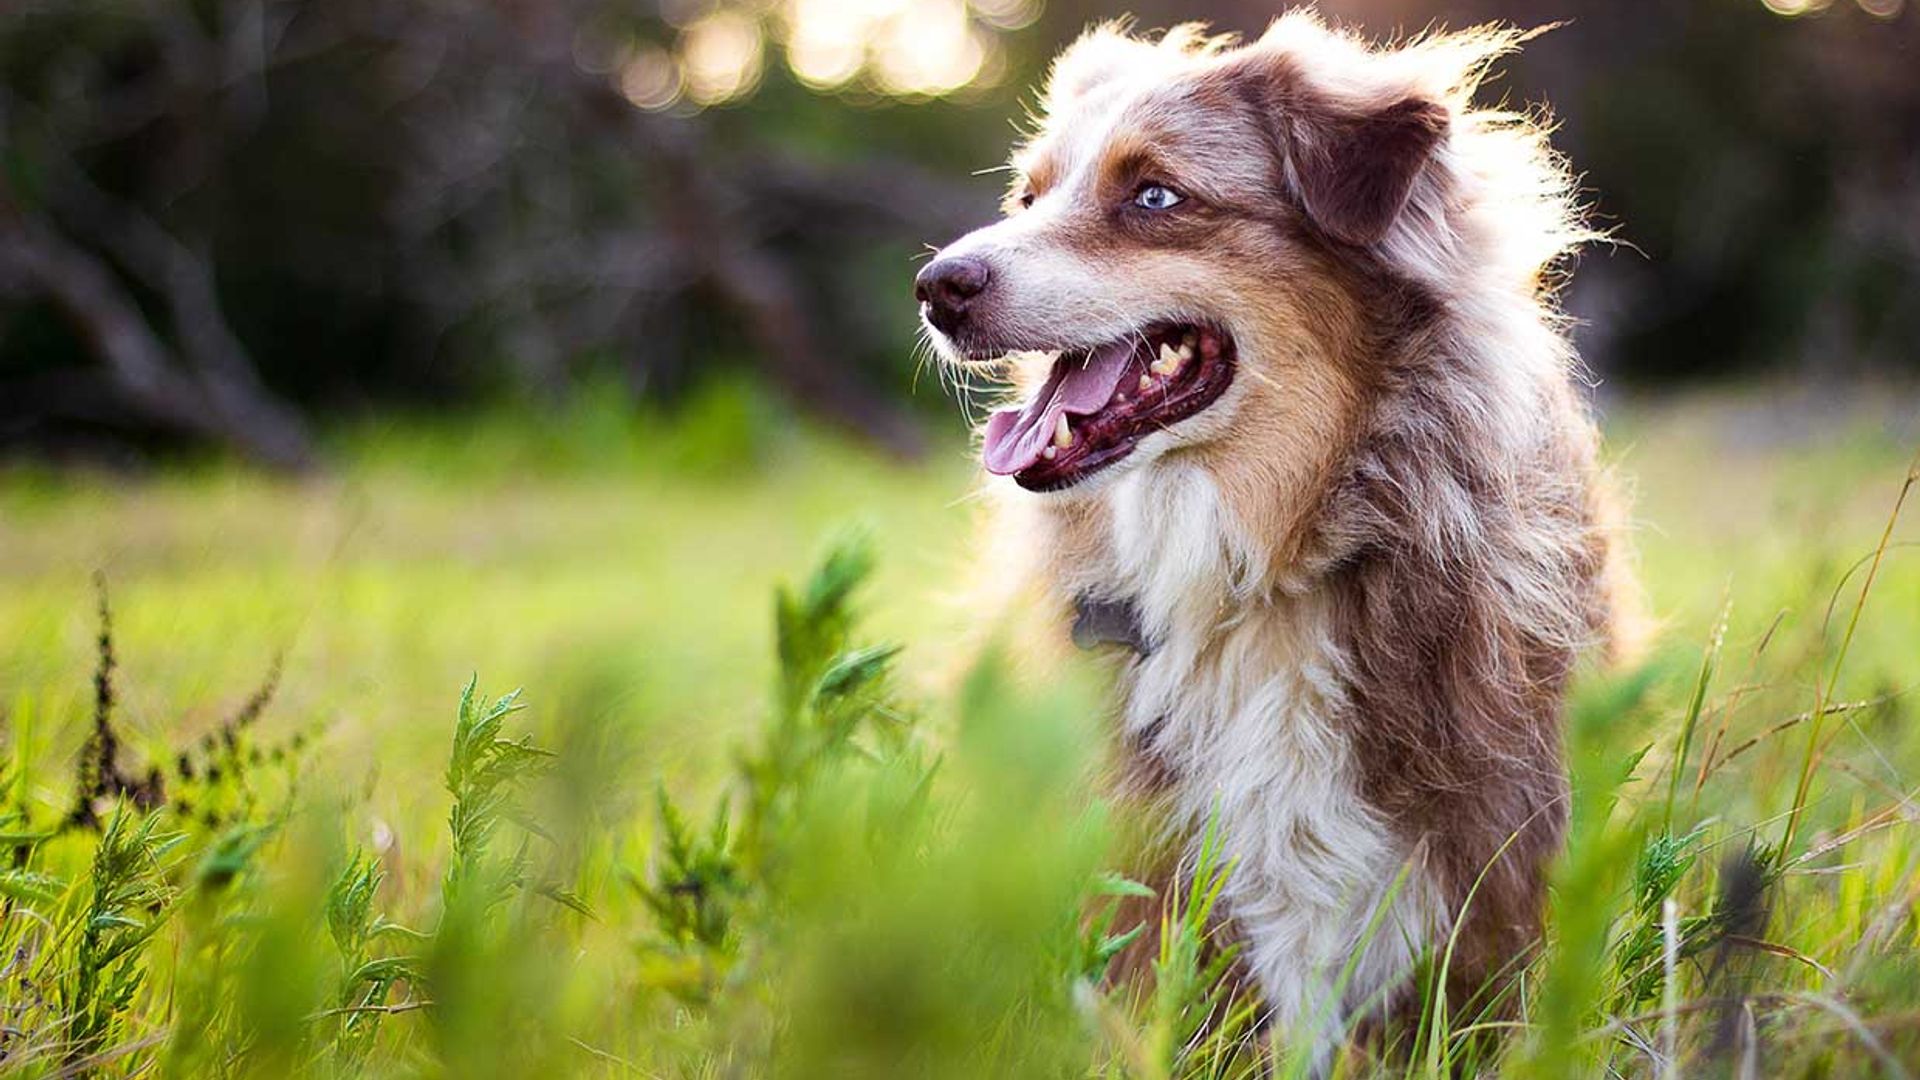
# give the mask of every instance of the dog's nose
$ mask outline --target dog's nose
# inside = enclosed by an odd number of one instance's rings
[[[990,266],[980,258],[963,256],[937,258],[922,269],[915,279],[914,297],[926,305],[927,320],[941,332],[950,334],[964,321],[969,303],[985,290],[991,276]]]

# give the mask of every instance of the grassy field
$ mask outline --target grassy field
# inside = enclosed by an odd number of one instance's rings
[[[990,667],[964,680],[970,472],[960,441],[904,467],[792,427],[749,393],[716,393],[676,420],[626,416],[610,401],[558,416],[366,424],[334,433],[334,473],[294,484],[216,463],[184,463],[140,479],[17,467],[0,473],[0,712],[12,877],[6,878],[0,1067],[27,1073],[498,1075],[1247,1075],[1260,1046],[1216,993],[1203,952],[1205,888],[1174,909],[1156,988],[1100,989],[1106,902],[1110,823],[1085,790],[1098,707],[1087,671],[1020,690]],[[1910,688],[1920,676],[1920,524],[1910,512],[1881,543],[1920,435],[1911,393],[1829,397],[1775,390],[1610,406],[1609,452],[1635,489],[1636,543],[1661,639],[1644,673],[1590,683],[1573,722],[1580,804],[1547,952],[1528,979],[1525,1022],[1494,1052],[1470,1031],[1439,1024],[1408,1034],[1397,1069],[1437,1074],[1477,1061],[1516,1075],[1899,1075],[1920,1070],[1920,850],[1911,823],[1920,749]],[[843,560],[791,593],[777,623],[772,587],[801,580],[849,529],[868,536],[873,579],[847,595],[859,568]],[[113,759],[101,780],[97,571],[111,603]],[[455,731],[460,689],[475,672],[484,688],[526,690],[496,739],[481,694]],[[165,805],[148,816],[132,794],[76,803],[76,785],[139,788],[153,765]]]

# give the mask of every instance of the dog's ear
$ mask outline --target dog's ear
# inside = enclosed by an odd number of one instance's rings
[[[1099,23],[1088,30],[1056,58],[1050,68],[1043,97],[1044,110],[1049,114],[1059,112],[1090,92],[1121,77],[1134,76],[1176,68],[1182,60],[1219,51],[1235,41],[1231,36],[1209,37],[1203,24],[1190,23],[1173,26],[1156,37],[1134,37],[1127,19]]]
[[[1266,47],[1265,41],[1243,52],[1231,70],[1240,91],[1269,129],[1289,193],[1322,232],[1343,243],[1364,246],[1382,241],[1410,199],[1420,175],[1447,137],[1451,117],[1445,105],[1415,93],[1367,91],[1348,85],[1340,95],[1312,84],[1291,52]],[[1328,56],[1340,55],[1341,41],[1322,41]]]
[[[1382,241],[1409,201],[1416,182],[1449,131],[1449,114],[1442,104],[1416,96],[1404,96],[1379,107],[1343,107],[1304,93],[1288,94],[1279,120],[1284,130],[1280,145],[1290,179],[1309,218],[1323,231],[1344,243],[1363,246]]]
[[[1055,112],[1126,70],[1130,64],[1138,63],[1141,54],[1152,47],[1130,36],[1123,22],[1106,22],[1090,28],[1055,59],[1049,70],[1044,97],[1047,112]]]

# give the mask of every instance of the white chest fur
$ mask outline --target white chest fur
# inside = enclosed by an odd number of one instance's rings
[[[1226,856],[1235,863],[1224,899],[1280,1033],[1297,1032],[1321,1055],[1337,1041],[1341,1023],[1399,981],[1417,952],[1439,934],[1445,917],[1429,879],[1359,792],[1339,669],[1342,658],[1328,630],[1325,598],[1312,591],[1286,597],[1259,592],[1267,554],[1239,530],[1205,471],[1162,460],[1124,476],[1103,492],[1112,565],[1102,568],[1105,585],[1133,602],[1154,651],[1132,663],[1123,679],[1123,722],[1131,743],[1154,756],[1160,772],[1174,778],[1172,825],[1190,838],[1189,857],[1209,816],[1217,814]],[[1386,917],[1374,919],[1387,897],[1393,899]]]

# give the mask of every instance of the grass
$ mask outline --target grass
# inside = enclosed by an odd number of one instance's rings
[[[671,420],[592,400],[560,419],[509,415],[367,424],[334,433],[335,476],[293,486],[214,462],[181,462],[141,480],[17,467],[0,474],[0,846],[0,1070],[26,1075],[333,1075],[1252,1076],[1269,1050],[1286,1076],[1310,1071],[1249,1024],[1257,1004],[1233,995],[1205,918],[1229,866],[1204,863],[1164,912],[1150,986],[1111,988],[1098,976],[1137,927],[1112,855],[1125,824],[1093,794],[1099,679],[1080,667],[1036,678],[964,644],[976,620],[953,585],[969,562],[968,468],[958,445],[915,467],[888,463],[789,425],[751,393],[723,388]],[[1636,489],[1636,539],[1661,637],[1647,667],[1585,682],[1568,719],[1576,797],[1571,852],[1557,872],[1550,947],[1527,970],[1517,1026],[1429,1009],[1386,1061],[1352,1050],[1334,1066],[1341,1075],[1907,1075],[1920,1070],[1920,851],[1911,822],[1920,748],[1910,687],[1920,679],[1920,526],[1892,513],[1914,460],[1914,419],[1883,407],[1828,410],[1761,392],[1614,406],[1608,442]]]

